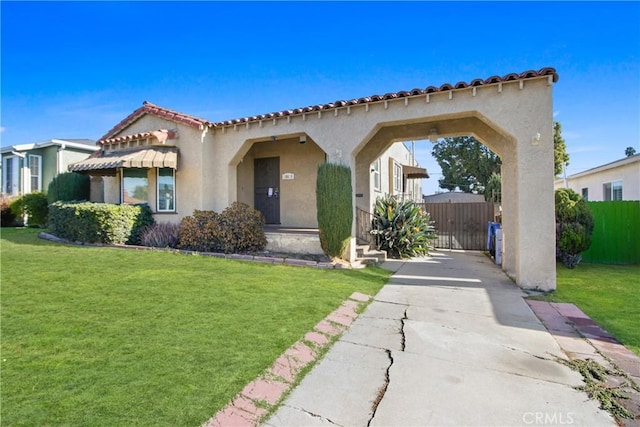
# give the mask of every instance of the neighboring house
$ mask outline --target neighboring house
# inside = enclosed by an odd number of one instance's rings
[[[456,203],[484,203],[485,201],[484,195],[475,194],[471,193],[457,192],[444,192],[442,193],[438,193],[431,195],[425,195],[423,198],[424,203],[449,203],[447,202]]]
[[[586,201],[640,200],[640,154],[636,154],[631,156],[575,174],[555,180],[554,185],[554,189],[565,188],[569,188],[581,195]]]
[[[16,195],[39,191],[47,191],[48,186],[55,176],[68,171],[69,164],[85,159],[93,153],[99,150],[94,141],[87,139],[52,139],[44,142],[22,144],[4,147],[0,149],[2,161],[2,193],[6,195]]]
[[[373,203],[377,199],[388,195],[392,195],[398,197],[403,200],[411,200],[415,202],[420,202],[422,195],[422,183],[421,179],[430,177],[425,169],[419,167],[412,152],[403,142],[397,142],[392,145],[377,159],[371,165],[371,181],[370,185],[371,191],[370,199]]]

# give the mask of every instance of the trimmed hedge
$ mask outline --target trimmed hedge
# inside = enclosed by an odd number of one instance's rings
[[[150,210],[147,205],[121,205],[85,202],[79,203],[71,203],[55,202],[49,206],[49,225],[52,233],[61,238],[88,243],[123,244],[139,244],[139,237],[144,228],[153,223],[153,218]]]

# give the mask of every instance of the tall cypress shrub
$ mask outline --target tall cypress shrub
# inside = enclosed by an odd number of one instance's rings
[[[321,246],[326,255],[340,258],[344,253],[350,240],[353,218],[351,171],[348,166],[331,163],[323,163],[318,166],[316,191],[317,209],[317,216]]]
[[[78,201],[89,200],[90,196],[90,180],[89,176],[72,172],[68,172],[57,175],[48,186],[47,197],[49,204],[59,201]]]

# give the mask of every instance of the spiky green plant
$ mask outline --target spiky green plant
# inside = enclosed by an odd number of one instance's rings
[[[394,196],[387,196],[376,201],[372,222],[372,233],[376,238],[376,249],[386,251],[388,256],[396,258],[406,258],[429,254],[429,243],[436,238],[435,229],[428,213],[413,201],[399,202]]]
[[[326,255],[332,257],[342,257],[350,240],[353,220],[352,188],[351,179],[351,169],[347,166],[331,163],[324,163],[319,165],[318,169],[316,189],[317,207],[317,216],[321,246]]]

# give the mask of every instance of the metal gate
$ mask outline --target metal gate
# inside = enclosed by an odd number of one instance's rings
[[[488,222],[494,221],[496,205],[492,202],[476,203],[457,203],[448,202],[444,203],[421,203],[425,211],[429,213],[437,232],[437,239],[434,243],[436,248],[472,250],[486,250]]]

